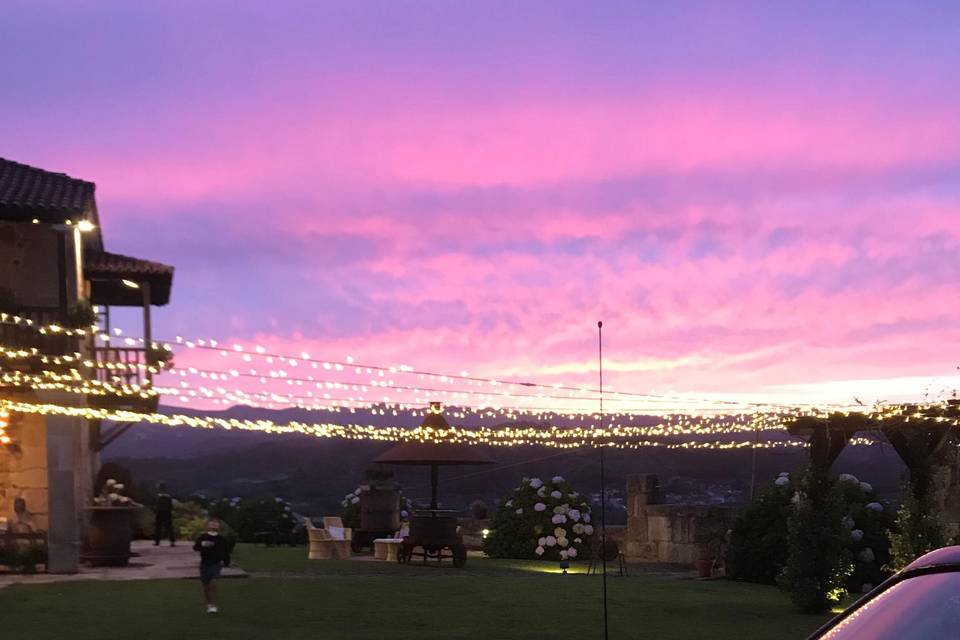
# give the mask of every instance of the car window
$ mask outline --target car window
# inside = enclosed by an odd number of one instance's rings
[[[875,640],[956,640],[960,635],[960,573],[939,573],[914,577],[903,581],[891,587],[849,615],[821,638],[832,640],[870,639]]]

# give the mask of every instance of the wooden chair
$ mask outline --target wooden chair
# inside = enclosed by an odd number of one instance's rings
[[[333,541],[328,537],[327,533],[324,529],[315,527],[309,517],[305,519],[305,525],[307,530],[309,543],[308,550],[308,559],[313,560],[332,558],[334,553]]]
[[[333,549],[333,555],[338,558],[349,559],[352,555],[351,545],[352,539],[352,528],[344,527],[340,517],[327,516],[323,518],[323,523],[327,538],[331,541]]]

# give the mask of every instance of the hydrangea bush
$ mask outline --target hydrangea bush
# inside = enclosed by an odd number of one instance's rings
[[[823,498],[835,512],[821,522],[817,514],[804,510],[802,519],[809,525],[816,520],[830,540],[836,540],[836,560],[842,571],[834,573],[834,579],[843,576],[841,585],[834,584],[825,591],[841,587],[858,593],[864,586],[875,585],[886,575],[890,556],[888,535],[894,520],[890,508],[878,499],[871,485],[849,474],[841,474],[836,479],[828,480],[822,488],[832,499]],[[803,474],[782,472],[770,485],[760,491],[757,497],[738,517],[732,529],[727,564],[728,575],[732,578],[762,583],[773,584],[782,573],[794,548],[790,541],[789,520],[796,519],[801,508],[809,505],[809,490],[802,485]]]
[[[507,496],[495,513],[490,533],[484,540],[484,550],[488,556],[499,558],[571,560],[583,556],[589,549],[594,530],[591,520],[591,508],[585,497],[574,491],[573,487],[560,476],[555,476],[546,482],[538,478],[526,478]]]

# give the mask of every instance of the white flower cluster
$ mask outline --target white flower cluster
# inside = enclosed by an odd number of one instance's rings
[[[518,490],[523,490],[525,485],[534,490],[538,499],[533,505],[533,510],[538,513],[545,513],[550,509],[550,523],[555,526],[551,533],[537,537],[537,545],[534,550],[536,556],[543,556],[549,549],[557,549],[561,560],[575,559],[580,553],[576,545],[583,544],[585,536],[593,535],[593,528],[591,524],[587,504],[572,506],[571,502],[580,496],[577,492],[571,492],[564,496],[564,487],[565,479],[558,475],[551,478],[549,487],[541,478],[524,478]],[[515,513],[522,516],[523,508],[516,508]],[[504,504],[508,508],[513,506],[513,499]],[[548,507],[548,501],[558,502],[552,508]]]
[[[790,482],[790,478],[788,472],[781,472],[775,481],[776,486],[787,486]]]
[[[93,498],[94,504],[98,506],[136,506],[136,503],[127,496],[122,493],[125,489],[125,485],[116,481],[115,479],[108,479],[105,483],[100,495]]]

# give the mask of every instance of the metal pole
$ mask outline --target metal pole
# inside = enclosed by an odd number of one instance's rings
[[[606,532],[605,513],[606,509],[605,490],[605,439],[600,445],[600,478],[601,500],[601,553],[602,575],[603,611],[603,639],[607,640],[609,636],[608,631],[607,565],[606,558]],[[603,361],[602,346],[602,321],[598,321],[599,388],[599,401],[600,409],[599,413],[601,430],[604,428],[603,399],[603,370],[602,365]]]

